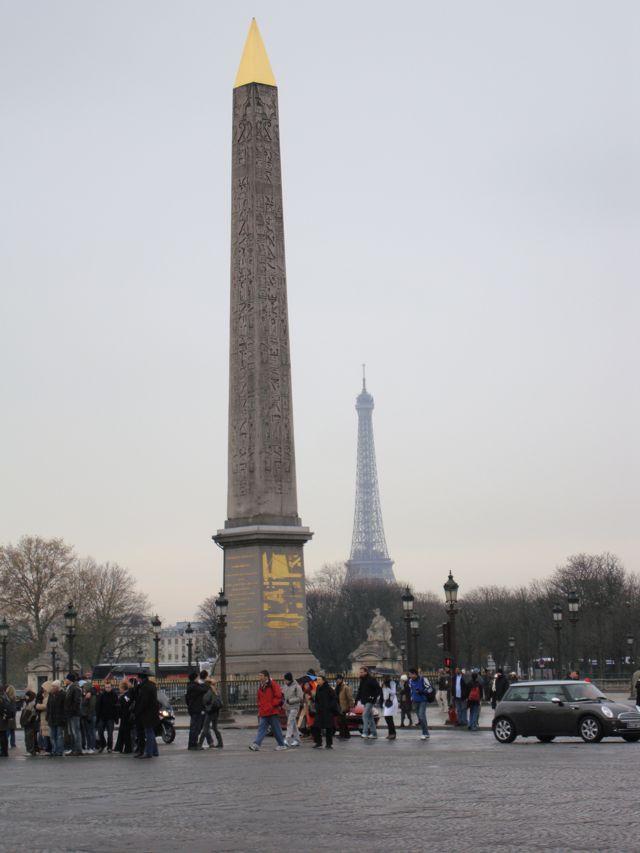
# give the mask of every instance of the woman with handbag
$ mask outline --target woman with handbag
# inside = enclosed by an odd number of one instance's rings
[[[386,738],[392,740],[396,739],[396,733],[394,717],[398,712],[397,687],[395,682],[388,675],[383,679],[382,698],[382,708],[385,721],[388,731]]]

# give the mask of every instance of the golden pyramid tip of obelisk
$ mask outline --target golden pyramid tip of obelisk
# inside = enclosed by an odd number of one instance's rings
[[[258,83],[276,87],[276,83],[266,50],[255,19],[253,17],[249,30],[234,85],[234,89],[252,83]]]

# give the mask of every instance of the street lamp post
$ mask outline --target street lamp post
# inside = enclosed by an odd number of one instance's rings
[[[69,660],[69,671],[74,672],[74,640],[76,633],[76,629],[77,611],[74,607],[72,602],[69,602],[68,607],[64,614],[65,626],[66,626],[67,648]]]
[[[157,614],[151,621],[151,624],[153,633],[154,651],[154,671],[156,679],[159,677],[159,648],[161,627],[162,623]]]
[[[516,671],[515,651],[516,641],[515,637],[512,635],[508,637],[509,655],[509,665],[510,671]]]
[[[54,632],[51,636],[49,641],[50,645],[52,664],[52,680],[57,680],[57,658],[58,638]]]
[[[2,685],[6,686],[8,681],[7,674],[7,649],[9,630],[9,626],[5,617],[0,624],[0,642],[2,646]]]
[[[194,631],[189,621],[186,628],[184,632],[187,636],[188,663],[188,669],[190,673],[192,670],[192,657],[193,643],[192,636]]]
[[[577,670],[576,651],[576,628],[579,617],[579,613],[580,603],[578,594],[574,589],[567,594],[567,600],[569,615],[569,620],[571,627],[571,658],[570,667],[571,671]]]
[[[626,639],[627,639],[627,643],[629,664],[629,674],[632,675],[633,671],[633,666],[634,662],[633,659],[634,635],[628,635]]]
[[[401,653],[401,659],[402,657],[401,663],[403,671],[407,670],[406,653],[407,646],[406,645],[406,641],[402,640],[404,641],[400,641],[399,645]]]
[[[562,678],[561,653],[561,633],[563,614],[562,608],[559,604],[555,604],[552,610],[553,614],[553,626],[556,632],[556,648],[557,652],[556,657],[556,678]]]
[[[414,598],[408,585],[402,597],[403,610],[404,614],[407,657],[407,668],[415,665],[411,659],[412,657],[412,650],[411,619],[414,606]]]
[[[418,669],[419,663],[418,648],[419,626],[419,619],[418,615],[414,613],[411,618],[410,624],[412,639],[412,649],[413,667]]]
[[[218,653],[220,664],[220,689],[223,706],[220,712],[220,720],[227,722],[233,721],[228,705],[228,692],[226,658],[226,620],[229,602],[222,589],[215,601],[217,619],[216,622],[216,631],[218,647]]]
[[[449,626],[450,652],[451,663],[450,667],[451,675],[451,683],[454,684],[455,670],[458,664],[457,657],[457,643],[455,617],[458,611],[457,604],[457,599],[459,586],[455,581],[450,570],[448,578],[443,587],[445,592],[445,606],[447,613]]]

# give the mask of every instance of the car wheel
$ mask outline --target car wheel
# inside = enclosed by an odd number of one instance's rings
[[[603,734],[602,724],[593,716],[585,716],[579,721],[578,732],[581,738],[587,743],[596,743],[602,740]]]
[[[555,736],[548,735],[542,736],[543,735],[539,735],[537,736],[536,736],[539,741],[543,743],[548,743],[552,742],[555,738]]]
[[[515,727],[512,721],[506,717],[500,717],[493,722],[493,732],[496,739],[501,743],[510,743],[514,741],[517,735]]]
[[[625,734],[621,735],[622,739],[626,741],[627,742],[638,742],[640,739],[640,734]]]

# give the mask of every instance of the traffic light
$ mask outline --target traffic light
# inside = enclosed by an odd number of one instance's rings
[[[450,657],[445,657],[444,660],[444,666],[447,667],[451,667],[452,663],[452,658]]]

